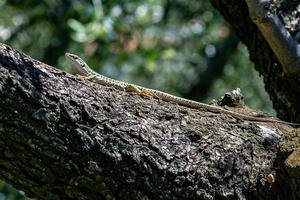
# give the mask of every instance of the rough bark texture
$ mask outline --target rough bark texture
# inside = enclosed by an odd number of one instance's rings
[[[273,163],[276,157],[277,147],[282,132],[286,132],[287,126],[253,123],[233,118],[223,114],[192,109],[166,102],[145,98],[106,87],[87,81],[78,81],[72,76],[30,58],[4,45],[0,45],[0,178],[26,192],[27,195],[40,199],[245,199],[259,198],[266,199],[275,195],[270,189],[271,184],[266,181],[268,174],[273,173]]]
[[[230,23],[242,42],[248,47],[251,60],[255,63],[255,67],[263,77],[264,79],[266,89],[270,96],[279,118],[288,121],[300,122],[300,103],[299,99],[300,93],[300,82],[284,75],[282,68],[265,40],[257,28],[252,22],[249,16],[246,4],[244,0],[211,0],[213,4]],[[293,36],[300,29],[297,25],[299,22],[299,17],[300,11],[297,9],[300,4],[300,0],[283,0],[276,4],[272,8],[274,13],[278,14],[282,18],[285,25]]]
[[[245,1],[235,0],[211,0],[214,5],[230,23],[242,42],[246,44],[249,50],[251,60],[255,63],[255,67],[263,77],[265,82],[265,86],[270,96],[279,118],[289,121],[300,122],[300,103],[299,99],[300,95],[300,82],[292,77],[288,77],[284,75],[282,68],[260,32],[257,29],[249,17],[247,7]],[[284,134],[281,144],[281,150],[274,165],[276,169],[276,183],[270,188],[276,196],[277,199],[300,199],[300,191],[299,187],[300,183],[299,173],[300,153],[300,134],[299,129],[296,131],[290,131]],[[278,14],[285,26],[292,36],[296,35],[300,28],[299,23],[300,12],[298,8],[300,4],[300,0],[282,0],[280,1],[272,1],[274,2],[271,8],[272,13]],[[282,165],[285,157],[287,156],[285,150],[289,151],[293,151],[286,163],[295,168],[289,168]],[[293,164],[297,162],[297,166]]]

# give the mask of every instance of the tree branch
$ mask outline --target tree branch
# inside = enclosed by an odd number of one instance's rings
[[[211,0],[215,8],[219,10],[221,13],[231,25],[241,41],[248,47],[250,55],[250,59],[254,62],[256,70],[264,77],[265,87],[272,101],[274,109],[276,109],[278,117],[283,120],[287,121],[300,122],[300,105],[299,101],[300,89],[300,83],[296,76],[290,76],[283,71],[284,67],[280,64],[265,38],[250,18],[247,5],[245,1],[231,0]],[[294,23],[297,19],[296,17],[300,12],[296,9],[299,5],[299,1],[290,1],[284,0],[281,5],[285,5],[285,7],[279,7],[278,10],[282,11],[283,17],[290,19],[290,24]]]
[[[0,174],[1,179],[26,192],[30,196],[41,199],[211,199],[215,199],[267,198],[277,195],[270,191],[270,186],[275,183],[266,180],[274,170],[273,167],[280,135],[287,130],[289,126],[249,122],[233,118],[227,115],[192,109],[167,102],[144,98],[86,81],[79,81],[74,77],[35,60],[0,43]]]
[[[245,0],[248,6],[250,16],[252,20],[257,26],[272,49],[274,53],[277,57],[283,68],[284,72],[288,75],[293,76],[300,77],[300,48],[298,43],[290,34],[286,29],[283,24],[278,17],[278,16],[271,13],[267,10],[267,6],[270,6],[270,0]]]

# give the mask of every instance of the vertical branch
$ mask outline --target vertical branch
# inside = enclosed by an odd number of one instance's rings
[[[288,75],[297,76],[300,72],[300,48],[296,40],[291,36],[282,23],[277,15],[270,13],[267,8],[270,3],[270,0],[245,0],[248,6],[249,14],[252,20],[257,26],[260,31],[270,46],[283,68],[284,72]]]

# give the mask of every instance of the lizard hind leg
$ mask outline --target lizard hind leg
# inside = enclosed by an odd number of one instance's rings
[[[126,86],[125,89],[126,92],[131,92],[136,93],[140,96],[145,97],[151,97],[155,98],[160,99],[155,93],[149,90],[142,90],[140,89],[136,86],[132,84],[130,84]]]
[[[132,84],[128,84],[125,88],[125,91],[128,92],[138,93],[138,95],[141,91],[138,87]]]
[[[96,75],[90,75],[86,76],[77,74],[77,77],[76,78],[82,81],[85,80],[92,80],[96,78],[98,76]]]

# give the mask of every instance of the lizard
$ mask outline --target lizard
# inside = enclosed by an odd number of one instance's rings
[[[243,114],[225,109],[220,107],[199,102],[187,99],[173,95],[157,90],[152,89],[129,83],[113,79],[100,74],[91,69],[87,63],[82,59],[78,56],[70,53],[65,53],[65,57],[70,63],[80,74],[83,78],[100,84],[105,86],[109,86],[123,91],[136,93],[142,96],[148,96],[160,99],[164,101],[171,102],[188,107],[196,109],[204,109],[214,113],[222,113],[230,115],[235,118],[239,118],[250,121],[257,122],[278,123],[295,126],[300,126],[300,123],[293,123],[265,117],[256,117]]]

